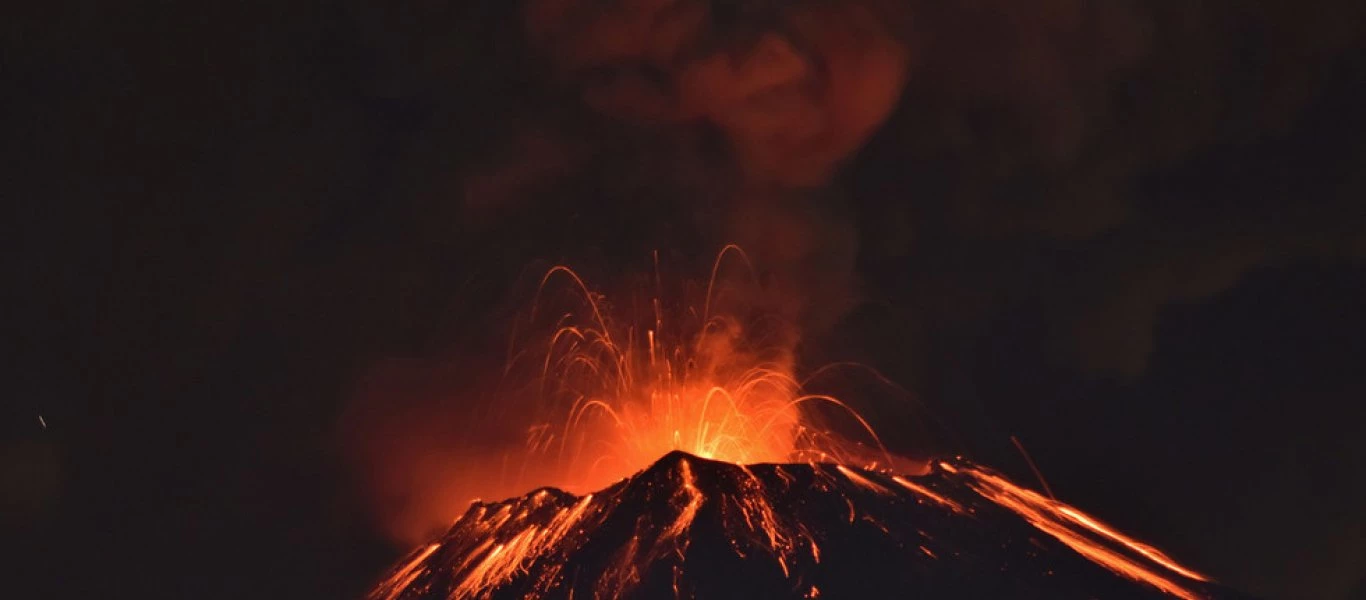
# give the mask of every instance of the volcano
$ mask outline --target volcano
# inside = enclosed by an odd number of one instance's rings
[[[885,470],[823,463],[737,465],[673,451],[646,469],[595,493],[579,496],[548,487],[501,502],[475,502],[446,534],[404,559],[369,595],[373,600],[419,600],[457,598],[884,598],[983,599],[987,598],[1110,599],[1142,598],[1221,599],[1244,598],[1076,509],[1016,485],[999,474],[961,458],[933,461],[924,475],[904,476]]]

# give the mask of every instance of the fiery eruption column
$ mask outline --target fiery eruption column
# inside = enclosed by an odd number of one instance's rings
[[[613,307],[569,267],[555,266],[541,279],[529,318],[532,343],[511,356],[504,379],[532,383],[509,391],[508,400],[538,416],[517,459],[547,486],[513,499],[472,505],[444,536],[417,549],[372,591],[371,599],[641,597],[850,595],[876,578],[882,594],[896,591],[918,597],[975,598],[1016,587],[1027,597],[1107,597],[1117,589],[1122,597],[1213,598],[1207,578],[1074,508],[1014,484],[1002,476],[961,459],[932,462],[922,474],[902,472],[865,419],[834,397],[804,394],[795,373],[791,337],[775,335],[723,301],[719,275],[727,259],[748,268],[744,253],[731,245],[717,256],[699,309],[667,310],[658,277],[645,325],[615,322]],[[831,406],[859,427],[867,443],[854,443],[819,426],[809,406]],[[569,309],[555,311],[554,291],[567,292]],[[882,569],[851,555],[881,553]],[[1080,574],[1076,581],[1053,577],[1059,568]],[[1010,572],[1004,585],[982,575]]]
[[[555,315],[554,327],[540,351],[517,356],[517,360],[539,359],[536,392],[537,412],[551,417],[529,428],[526,460],[555,460],[565,478],[557,482],[569,489],[591,490],[634,473],[670,451],[679,450],[701,457],[735,463],[846,460],[854,453],[868,454],[863,446],[837,438],[813,419],[804,408],[815,403],[832,406],[857,425],[868,444],[886,453],[871,426],[839,400],[829,396],[802,394],[802,383],[795,377],[790,336],[755,334],[738,314],[714,310],[719,276],[728,259],[747,269],[749,260],[738,247],[728,246],[716,257],[700,309],[695,306],[667,315],[663,297],[650,298],[648,323],[615,323],[605,297],[592,292],[579,275],[567,266],[552,267],[542,279],[530,317],[532,323],[546,316],[545,298],[552,286],[565,282],[579,306]]]

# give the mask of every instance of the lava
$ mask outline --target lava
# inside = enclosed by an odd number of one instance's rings
[[[539,419],[527,428],[527,442],[520,461],[554,467],[537,469],[535,484],[580,491],[595,490],[644,468],[669,451],[680,450],[701,457],[735,463],[824,461],[861,462],[869,456],[887,457],[871,425],[838,399],[824,395],[803,393],[803,384],[795,375],[792,338],[787,324],[746,317],[745,293],[722,283],[718,277],[728,259],[746,269],[749,260],[738,247],[728,246],[716,256],[703,299],[693,304],[669,304],[659,289],[644,305],[647,318],[618,321],[607,298],[591,290],[577,272],[566,266],[551,267],[543,277],[528,320],[532,324],[509,368],[509,380],[536,380],[531,411]],[[856,443],[831,433],[805,407],[822,404],[843,413],[866,443]],[[535,368],[529,375],[516,370],[529,364]],[[549,332],[535,324],[550,321]]]
[[[1235,596],[1153,548],[1129,538],[1076,509],[1016,485],[999,474],[962,459],[936,461],[927,475],[906,477],[889,471],[825,463],[736,465],[674,451],[641,472],[590,495],[577,496],[549,488],[500,502],[474,504],[445,534],[399,565],[372,593],[372,600],[422,600],[436,598],[734,597],[877,597],[889,595],[942,598],[1021,597],[1074,598],[1231,598]]]
[[[1015,512],[1035,526],[1090,559],[1121,575],[1146,583],[1172,595],[1188,600],[1196,600],[1202,596],[1185,588],[1171,578],[1133,558],[1100,544],[1093,536],[1098,534],[1181,576],[1198,581],[1209,581],[1206,577],[1179,565],[1155,549],[1116,532],[1074,508],[1046,498],[1033,491],[1016,486],[1001,476],[980,470],[967,472],[971,479],[969,486],[991,500]]]
[[[514,353],[504,377],[512,381],[533,381],[530,405],[514,403],[529,396],[510,393],[510,401],[534,415],[520,459],[550,486],[499,502],[475,502],[442,536],[414,552],[373,589],[372,600],[492,598],[741,597],[907,597],[1180,598],[1184,600],[1232,597],[1202,575],[1074,508],[1016,485],[1001,475],[962,459],[932,461],[921,474],[900,468],[866,420],[836,398],[806,393],[794,373],[791,336],[776,335],[726,302],[717,276],[728,257],[747,265],[743,251],[729,246],[717,256],[701,303],[667,306],[659,279],[644,320],[616,321],[617,309],[566,266],[553,267],[541,279],[525,347]],[[809,405],[831,405],[859,426],[867,443],[853,443],[819,425]],[[569,297],[568,308],[556,303],[556,290]]]

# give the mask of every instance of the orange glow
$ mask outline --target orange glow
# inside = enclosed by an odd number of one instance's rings
[[[596,597],[616,597],[667,567],[676,597],[684,595],[682,572],[698,523],[720,526],[722,546],[743,558],[770,560],[776,573],[813,599],[822,593],[804,574],[822,564],[822,553],[840,552],[835,530],[855,527],[895,540],[933,561],[956,561],[959,553],[937,532],[936,537],[869,507],[934,515],[974,528],[982,514],[1025,522],[1090,561],[1114,573],[1184,600],[1204,598],[1191,586],[1209,579],[1088,515],[965,461],[936,462],[937,468],[913,475],[887,452],[864,418],[832,396],[805,394],[794,372],[791,337],[755,332],[743,309],[718,302],[718,274],[727,257],[749,263],[741,250],[730,245],[716,258],[701,304],[667,310],[660,287],[649,301],[644,325],[612,319],[620,312],[570,268],[556,265],[541,278],[524,347],[515,347],[504,377],[524,386],[508,390],[505,416],[527,419],[526,445],[500,463],[505,475],[509,465],[544,488],[505,501],[472,505],[441,542],[422,547],[374,589],[371,600],[424,597],[435,588],[450,598],[481,598],[513,584],[527,598],[559,597],[564,591],[589,590]],[[807,408],[817,403],[833,407],[857,424],[868,443],[882,451],[878,463],[869,466],[867,448],[830,433]],[[590,576],[566,566],[575,551],[595,541],[604,565]],[[836,522],[807,523],[791,512],[809,497],[824,496],[825,520],[833,506]],[[486,459],[464,475],[478,483],[494,479]],[[617,539],[595,540],[592,533],[609,521]],[[554,292],[567,292],[569,307],[556,305]],[[609,519],[625,505],[628,519]]]
[[[685,497],[686,501],[676,520],[666,531],[666,538],[675,538],[683,536],[695,517],[704,500],[702,493],[697,489],[690,465],[684,460],[680,462],[682,478],[681,496]]]
[[[679,453],[669,455],[650,468],[596,493],[578,497],[555,490],[541,490],[502,502],[472,506],[440,543],[428,545],[399,566],[370,594],[372,600],[426,597],[431,590],[450,590],[446,598],[486,598],[495,590],[517,589],[526,598],[572,597],[574,589],[590,589],[596,597],[618,597],[664,567],[670,575],[675,598],[689,596],[685,569],[699,520],[712,519],[705,527],[719,526],[731,551],[744,560],[769,561],[785,580],[798,584],[822,564],[821,543],[840,538],[839,529],[868,526],[931,561],[959,561],[952,537],[885,525],[877,511],[865,507],[910,502],[954,520],[962,528],[998,527],[996,519],[1012,514],[1059,543],[1050,547],[1030,537],[1031,544],[1042,549],[1065,547],[1106,570],[1184,600],[1207,598],[1199,583],[1209,580],[1151,547],[1126,536],[1078,510],[1018,486],[998,474],[965,462],[939,463],[938,473],[906,477],[885,471],[836,464],[746,465],[707,461]],[[808,497],[844,501],[850,508],[848,521],[805,522],[779,499],[792,497],[796,469],[816,482],[800,491],[798,506]],[[605,523],[623,523],[622,516],[632,525],[606,546],[610,559],[600,572],[566,571],[578,548],[607,541],[594,536]],[[810,585],[805,594],[813,598],[822,592]],[[725,546],[707,546],[712,553]],[[887,478],[897,485],[882,485]]]
[[[931,500],[950,509],[955,513],[966,514],[965,509],[958,503],[948,499],[941,495],[934,492],[922,485],[911,481],[898,475],[894,475],[892,478],[895,482],[918,495]]]
[[[477,597],[481,591],[500,584],[523,570],[530,560],[557,546],[566,535],[571,532],[591,503],[594,496],[590,494],[585,496],[569,510],[557,512],[545,527],[530,525],[521,530],[505,542],[494,545],[479,562],[470,567],[469,574],[453,592],[453,598]],[[512,511],[508,510],[494,523],[490,524],[490,529],[497,529],[505,523]],[[518,512],[516,519],[520,523],[527,518],[526,509]],[[477,552],[471,554],[471,558],[478,556]]]
[[[426,546],[416,553],[381,584],[374,593],[373,597],[388,600],[394,600],[400,596],[424,570],[424,561],[440,548],[441,544],[434,543]]]
[[[1133,550],[1153,561],[1188,578],[1200,581],[1209,581],[1208,577],[1183,567],[1157,549],[1121,534],[1104,524],[1070,506],[1059,505],[1056,510],[1069,519]]]
[[[980,469],[973,469],[968,472],[970,487],[994,502],[1015,512],[1040,530],[1054,537],[1085,557],[1118,574],[1147,584],[1185,600],[1198,600],[1204,597],[1137,559],[1111,549],[1088,534],[1098,534],[1179,575],[1198,581],[1209,581],[1206,577],[1181,566],[1159,551],[1122,534],[1071,507],[1014,484],[1003,477]],[[946,463],[940,463],[948,472],[958,473],[957,469]]]
[[[529,428],[524,463],[536,463],[537,485],[552,485],[570,490],[587,491],[600,488],[640,470],[670,451],[679,450],[705,458],[741,464],[769,462],[849,461],[853,450],[867,456],[857,445],[842,441],[814,422],[804,407],[816,404],[830,405],[849,416],[872,446],[882,447],[870,425],[835,397],[803,394],[794,370],[791,342],[773,334],[752,332],[737,311],[720,310],[715,301],[720,288],[717,277],[728,258],[748,268],[745,253],[734,245],[725,247],[714,262],[705,297],[696,305],[670,311],[658,295],[650,300],[647,323],[618,323],[605,297],[591,291],[583,279],[568,266],[555,266],[543,276],[530,320],[555,318],[554,325],[540,344],[521,349],[516,360],[537,362],[539,422]],[[548,306],[547,296],[566,291],[560,284],[568,284],[571,307]]]
[[[866,477],[843,465],[837,465],[836,469],[852,482],[857,485],[878,494],[888,494],[889,490],[877,484]]]

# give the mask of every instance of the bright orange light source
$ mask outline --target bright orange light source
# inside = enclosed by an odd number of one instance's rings
[[[837,440],[813,421],[803,407],[811,402],[837,407],[858,423],[874,446],[882,447],[870,425],[844,404],[830,396],[805,394],[795,376],[791,344],[783,339],[768,339],[747,329],[745,319],[735,314],[712,310],[718,272],[729,255],[748,264],[741,249],[729,245],[717,256],[700,313],[694,305],[667,316],[658,296],[649,303],[652,321],[646,325],[614,322],[604,298],[592,292],[576,272],[565,266],[554,266],[542,279],[532,320],[544,317],[543,296],[561,280],[571,284],[582,306],[558,315],[554,328],[539,351],[520,354],[540,359],[540,405],[553,417],[529,429],[529,460],[556,460],[562,480],[549,483],[573,490],[591,491],[643,469],[669,451],[680,450],[705,458],[741,464],[764,462],[844,461],[857,446]]]

